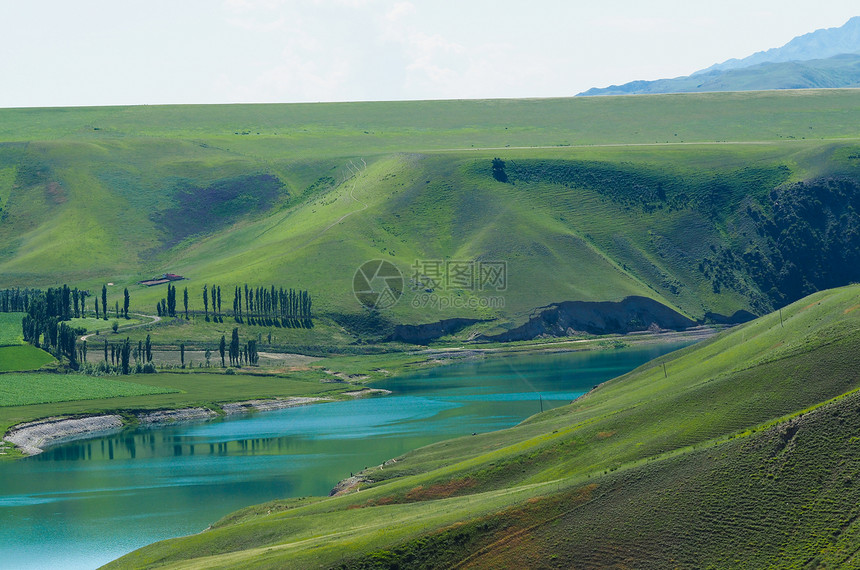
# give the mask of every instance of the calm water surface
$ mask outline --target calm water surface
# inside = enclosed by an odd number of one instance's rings
[[[418,375],[390,380],[377,385],[395,392],[391,396],[301,407],[226,420],[131,431],[56,446],[35,457],[0,464],[0,568],[94,568],[139,547],[161,539],[198,532],[233,510],[277,498],[327,494],[339,480],[366,466],[374,465],[423,445],[449,438],[510,427],[540,410],[566,404],[595,385],[683,345],[675,344],[642,348],[505,358],[437,368]]]

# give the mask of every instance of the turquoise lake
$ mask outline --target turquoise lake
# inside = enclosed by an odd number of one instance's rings
[[[0,465],[0,568],[94,568],[139,547],[158,540],[201,531],[227,513],[249,505],[285,497],[326,495],[342,477],[436,441],[511,427],[540,410],[565,405],[594,386],[686,344],[673,344],[602,351],[557,353],[490,359],[436,368],[417,375],[392,379],[374,385],[394,392],[389,396],[306,406],[229,419],[129,431],[58,445],[37,456]]]

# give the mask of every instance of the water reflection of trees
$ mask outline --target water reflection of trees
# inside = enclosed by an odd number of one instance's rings
[[[280,437],[250,438],[217,442],[203,442],[199,440],[175,434],[163,435],[159,436],[154,433],[133,434],[129,433],[73,444],[68,444],[51,449],[33,458],[39,461],[96,461],[130,459],[139,457],[175,456],[226,456],[230,455],[245,456],[253,455],[286,454],[292,451],[300,452],[298,438],[284,436]]]

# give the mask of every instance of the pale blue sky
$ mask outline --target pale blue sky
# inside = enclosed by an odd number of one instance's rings
[[[678,0],[535,0],[518,2],[499,0],[101,0],[0,0],[0,107],[135,104],[328,101],[570,96],[592,87],[688,74],[717,62],[781,45],[794,37],[823,27],[838,27],[860,12],[856,0],[722,0],[718,1]]]

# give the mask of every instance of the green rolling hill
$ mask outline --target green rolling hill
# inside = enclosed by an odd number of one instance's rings
[[[439,443],[410,453],[385,466],[364,471],[361,492],[330,498],[308,498],[273,502],[239,511],[198,535],[158,543],[125,556],[108,567],[330,567],[355,568],[434,567],[488,568],[533,566],[590,568],[631,565],[655,567],[849,567],[856,565],[860,460],[857,444],[860,402],[860,285],[820,292],[700,344],[672,353],[600,386],[568,406],[540,414],[511,429]]]
[[[165,287],[143,288],[136,281],[170,271],[188,277],[193,309],[203,310],[199,298],[203,284],[283,285],[312,291],[316,314],[337,323],[353,323],[366,315],[352,293],[354,271],[366,260],[387,259],[407,278],[404,299],[380,316],[383,331],[398,323],[413,325],[457,317],[485,320],[462,334],[499,333],[524,323],[537,308],[568,301],[617,301],[630,296],[647,296],[695,320],[743,311],[762,314],[816,290],[845,284],[860,278],[857,247],[860,153],[857,92],[846,90],[593,99],[49,109],[0,109],[0,287],[70,285],[97,290],[110,281],[109,303],[121,298],[123,286],[132,290],[132,310],[152,313]],[[463,286],[410,288],[416,260],[504,261],[507,265],[507,289],[497,294]],[[427,289],[460,305],[456,307],[415,306]],[[492,159],[505,160],[506,183],[493,178]],[[485,303],[491,293],[502,301]]]

